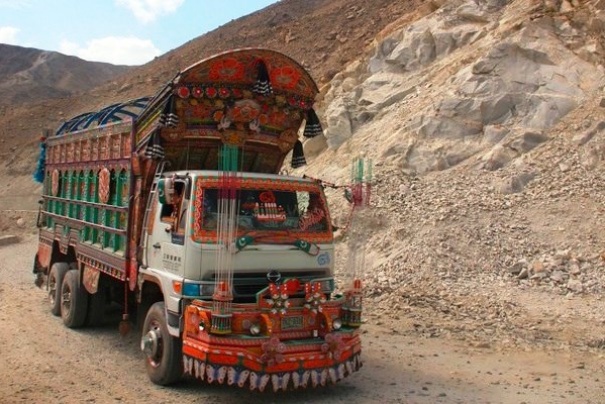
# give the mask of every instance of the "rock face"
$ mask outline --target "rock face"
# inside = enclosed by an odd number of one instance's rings
[[[578,39],[582,37],[581,27],[575,28],[565,22],[544,17],[534,20],[527,18],[512,19],[513,8],[525,5],[531,8],[532,2],[526,1],[481,3],[472,1],[451,1],[435,12],[396,31],[375,45],[374,55],[365,63],[366,67],[356,66],[336,77],[326,97],[327,145],[334,150],[353,138],[368,140],[376,130],[376,123],[386,114],[398,116],[387,123],[381,122],[382,130],[397,135],[392,141],[377,142],[377,151],[383,157],[396,155],[402,164],[416,173],[447,169],[475,157],[479,162],[478,167],[490,170],[501,168],[548,140],[550,129],[599,90],[605,78],[603,68],[598,69],[584,55],[596,51],[590,42],[578,48]]]

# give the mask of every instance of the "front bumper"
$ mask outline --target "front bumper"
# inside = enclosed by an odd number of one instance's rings
[[[232,314],[233,329],[229,334],[219,335],[209,331],[211,312],[210,307],[205,308],[195,303],[185,309],[185,330],[183,338],[183,358],[185,373],[210,383],[228,384],[262,391],[270,384],[274,391],[321,386],[331,383],[335,383],[361,368],[361,344],[358,328],[344,326],[336,331],[329,320],[337,317],[341,310],[340,303],[326,304],[322,313],[294,312],[293,317],[303,317],[297,330],[283,330],[281,326],[292,323],[284,320],[289,316],[272,315],[250,308],[238,311],[235,307]],[[261,323],[261,334],[255,336],[250,333],[250,325],[257,321]]]

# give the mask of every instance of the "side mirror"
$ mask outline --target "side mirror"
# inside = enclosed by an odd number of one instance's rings
[[[158,181],[158,186],[157,186],[159,202],[162,204],[168,204],[172,203],[174,192],[174,183],[173,179],[169,178],[163,178]]]

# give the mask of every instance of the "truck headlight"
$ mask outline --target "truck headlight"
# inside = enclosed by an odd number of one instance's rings
[[[341,329],[342,325],[342,320],[339,318],[337,318],[332,321],[332,327],[334,330],[338,330]]]
[[[208,297],[213,295],[215,287],[214,283],[202,283],[200,286],[200,296],[203,296]]]
[[[255,323],[256,324],[252,324],[249,329],[250,333],[250,334],[255,336],[260,334],[261,328],[260,330],[260,325]]]
[[[200,297],[211,297],[214,292],[214,283],[196,283],[184,282],[182,288],[182,295],[185,296],[197,298]]]

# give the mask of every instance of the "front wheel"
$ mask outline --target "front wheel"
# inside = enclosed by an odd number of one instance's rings
[[[180,340],[171,336],[168,332],[164,302],[157,302],[152,305],[147,313],[144,323],[141,341],[141,348],[146,356],[146,367],[149,378],[153,383],[164,386],[172,384],[180,380],[183,374],[183,369],[181,348],[181,344]]]

